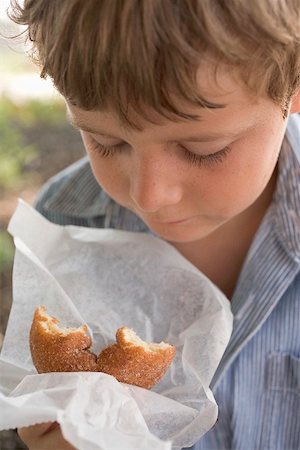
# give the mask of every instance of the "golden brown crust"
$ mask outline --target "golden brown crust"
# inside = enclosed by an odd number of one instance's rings
[[[67,334],[58,331],[54,332],[47,331],[42,325],[46,323],[57,325],[55,324],[60,323],[54,318],[46,315],[44,306],[36,309],[34,316],[30,333],[30,348],[33,362],[36,368],[39,373],[56,372],[83,371],[94,371],[97,369],[96,362],[96,356],[89,351],[91,344],[91,339],[87,332],[87,327],[84,326],[71,333]]]
[[[175,347],[172,346],[154,351],[147,351],[142,346],[128,345],[123,333],[124,327],[117,330],[117,344],[113,344],[102,351],[99,356],[97,362],[99,370],[114,376],[119,381],[135,385],[149,389],[153,387],[162,377],[171,363],[175,355]]]
[[[129,339],[128,331],[134,333],[126,327],[119,328],[116,333],[117,343],[105,348],[98,357],[89,350],[92,342],[85,325],[79,328],[62,330],[57,326],[58,322],[55,318],[48,316],[44,307],[36,308],[30,333],[30,348],[34,365],[39,373],[52,372],[87,371],[100,371],[114,376],[118,381],[139,386],[148,389],[154,386],[162,377],[171,363],[176,353],[175,347],[164,343],[161,349],[158,344],[152,347],[137,338],[140,342]]]

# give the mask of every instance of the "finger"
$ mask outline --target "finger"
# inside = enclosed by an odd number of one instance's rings
[[[70,443],[65,440],[62,434],[60,426],[58,426],[48,433],[44,434],[38,439],[33,442],[29,450],[47,450],[51,449],[60,450],[76,450]]]
[[[17,432],[21,439],[25,441],[29,439],[34,439],[41,436],[57,426],[58,426],[57,422],[44,422],[46,423],[37,424],[30,426],[26,427],[18,428]]]
[[[73,446],[70,444],[63,438],[59,424],[56,422],[47,422],[47,423],[32,425],[34,426],[24,427],[17,430],[20,437],[29,448],[31,450],[49,450],[49,448],[57,449],[62,450],[75,450]]]

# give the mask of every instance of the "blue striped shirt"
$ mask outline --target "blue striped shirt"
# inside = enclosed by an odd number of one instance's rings
[[[228,449],[251,450],[293,450],[300,449],[300,115],[291,115],[279,159],[279,171],[277,185],[272,202],[255,236],[243,266],[231,303],[234,320],[232,337],[213,379],[211,387],[219,407],[219,416],[216,425],[194,445],[193,450],[224,450]],[[41,191],[36,204],[36,209],[51,221],[62,225],[71,224],[82,226],[111,228],[135,231],[151,232],[145,224],[133,213],[117,204],[103,192],[92,175],[88,159],[84,158],[63,171],[48,182]]]

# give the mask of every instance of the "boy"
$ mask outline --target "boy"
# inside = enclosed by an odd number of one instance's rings
[[[151,232],[166,240],[212,280],[230,299],[235,320],[232,337],[211,386],[219,407],[219,422],[192,448],[197,449],[300,449],[300,301],[300,122],[297,114],[300,110],[300,0],[140,0],[25,0],[24,9],[15,7],[14,20],[27,26],[42,76],[49,75],[65,99],[69,120],[80,130],[88,156],[50,180],[39,196],[36,207],[45,217],[56,223]],[[69,448],[56,424],[43,424],[18,430],[29,449]]]

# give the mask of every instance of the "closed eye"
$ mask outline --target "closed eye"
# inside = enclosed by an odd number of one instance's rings
[[[204,165],[208,166],[222,163],[223,161],[231,150],[231,146],[227,146],[216,152],[210,154],[204,155],[197,154],[192,152],[184,147],[180,146],[184,152],[184,154],[186,158],[191,164],[200,166]]]
[[[231,146],[227,146],[216,152],[210,154],[204,155],[200,155],[192,152],[183,146],[177,143],[177,148],[181,150],[185,159],[192,165],[203,166],[203,165],[208,166],[219,164],[221,164],[231,150]],[[114,156],[115,154],[124,150],[124,146],[128,144],[122,143],[115,145],[111,146],[107,146],[99,143],[91,137],[90,139],[90,146],[91,150],[95,152],[103,158],[109,158]]]
[[[122,150],[126,144],[125,143],[121,143],[116,145],[111,146],[107,146],[103,144],[98,143],[95,139],[91,138],[89,138],[89,148],[93,151],[95,152],[103,158],[108,158],[112,156],[117,152]]]

